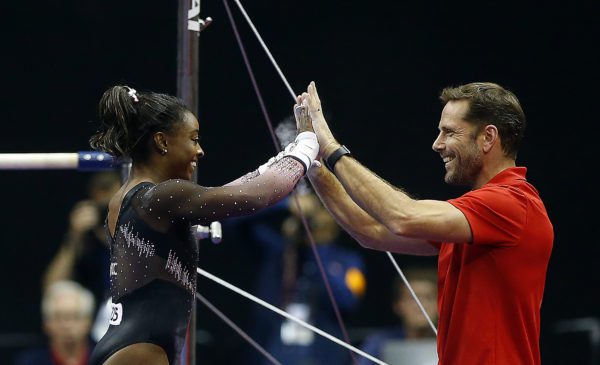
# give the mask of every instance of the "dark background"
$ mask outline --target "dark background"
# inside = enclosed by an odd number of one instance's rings
[[[530,123],[517,163],[528,167],[528,179],[540,190],[556,233],[542,310],[542,347],[545,364],[560,363],[553,327],[560,320],[600,315],[596,176],[598,147],[598,60],[593,51],[598,45],[598,6],[591,1],[509,2],[420,2],[307,0],[303,1],[245,1],[244,6],[297,94],[315,79],[333,132],[363,163],[384,178],[420,198],[447,199],[465,192],[443,184],[443,163],[430,147],[436,135],[441,106],[437,98],[442,87],[474,81],[494,81],[516,92]],[[104,89],[123,82],[140,90],[176,93],[176,41],[177,13],[175,1],[64,0],[59,2],[14,1],[1,4],[1,132],[0,153],[25,152],[71,152],[90,149],[87,140],[95,129],[96,105]],[[58,246],[67,227],[67,216],[73,204],[83,197],[88,174],[71,171],[1,171],[0,186],[2,194],[2,290],[0,363],[6,363],[19,344],[10,334],[39,333],[40,276]],[[199,117],[205,158],[199,164],[199,184],[217,186],[253,169],[274,154],[274,148],[221,2],[204,0],[201,16],[216,19],[200,39],[200,96]],[[362,250],[368,265],[368,292],[360,311],[346,321],[353,329],[382,325],[392,320],[389,304],[389,282],[396,274],[384,253]],[[231,4],[270,115],[275,124],[291,115],[293,100],[235,6]],[[252,253],[226,240],[218,247],[203,242],[200,266],[244,288],[251,289]],[[202,363],[224,363],[233,346],[242,344],[229,329],[201,307],[199,326],[211,339]],[[244,323],[244,314],[253,303],[199,279],[200,290],[227,314]],[[398,256],[399,264],[432,263],[431,259],[416,259]]]

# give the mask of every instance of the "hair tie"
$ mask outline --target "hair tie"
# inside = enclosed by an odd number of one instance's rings
[[[128,90],[128,94],[134,101],[135,102],[139,102],[139,100],[137,96],[137,91],[134,89],[126,86],[126,87]]]

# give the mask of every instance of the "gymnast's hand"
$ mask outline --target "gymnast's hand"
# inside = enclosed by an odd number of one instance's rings
[[[302,105],[302,96],[297,96],[297,104],[294,105],[294,114],[296,121],[297,133],[308,132],[314,132],[312,124],[312,120],[308,113],[307,106]]]
[[[312,121],[312,127],[313,127],[318,139],[320,148],[318,158],[326,157],[341,146],[335,139],[324,117],[319,98],[314,81],[309,84],[307,92],[302,94],[302,105],[307,107],[309,116]]]
[[[302,96],[297,96],[297,104],[294,105],[294,112],[298,134],[294,143],[287,146],[284,151],[284,155],[295,150],[296,155],[299,153],[308,159],[306,160],[301,158],[305,163],[306,171],[311,167],[320,167],[321,165],[317,158],[320,149],[319,148],[318,141],[312,125],[312,121],[308,113],[308,107],[302,104]]]

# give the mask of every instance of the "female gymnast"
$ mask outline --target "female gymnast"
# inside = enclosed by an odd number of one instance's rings
[[[94,349],[91,361],[93,365],[138,364],[157,365],[178,364],[195,298],[196,284],[197,245],[191,234],[191,226],[197,224],[208,225],[213,221],[235,216],[251,214],[275,203],[290,193],[314,161],[320,148],[304,107],[296,104],[294,111],[297,120],[298,134],[295,141],[255,171],[221,187],[202,187],[190,181],[198,160],[204,153],[199,144],[199,124],[193,113],[189,111],[180,99],[168,95],[150,92],[141,94],[126,86],[114,86],[104,93],[99,103],[100,128],[89,140],[92,147],[119,157],[130,157],[132,161],[130,177],[110,201],[107,223],[111,244],[111,261],[110,265],[112,312],[109,329]]]

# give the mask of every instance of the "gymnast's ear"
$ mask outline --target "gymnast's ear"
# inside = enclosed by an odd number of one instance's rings
[[[168,146],[167,145],[167,141],[166,136],[164,132],[155,132],[153,136],[154,147],[161,153],[162,153],[167,150]]]

